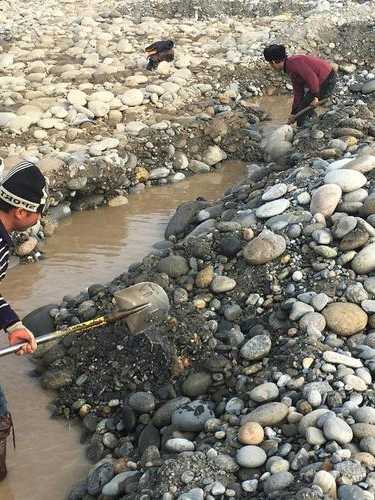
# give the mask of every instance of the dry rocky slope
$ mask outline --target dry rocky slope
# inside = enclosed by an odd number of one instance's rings
[[[249,166],[248,176],[214,204],[199,199],[179,206],[166,229],[166,240],[156,244],[153,252],[107,285],[94,284],[76,297],[65,297],[63,303],[34,312],[27,321],[41,330],[71,324],[110,310],[115,290],[147,279],[161,284],[171,299],[170,317],[137,337],[130,337],[122,324],[40,348],[34,361],[44,387],[58,391],[52,413],[82,420],[82,438],[94,467],[79,485],[73,487],[68,500],[116,499],[211,500],[218,498],[374,500],[375,496],[375,297],[375,110],[374,3],[324,2],[287,5],[241,2],[229,4],[249,8],[253,17],[233,17],[211,19],[211,4],[173,3],[174,19],[166,2],[91,3],[90,11],[76,2],[33,4],[33,19],[22,3],[17,6],[23,16],[9,18],[6,79],[1,99],[12,115],[3,127],[3,146],[13,155],[33,155],[47,162],[55,192],[56,214],[66,203],[82,208],[87,200],[107,201],[152,182],[174,182],[183,176],[222,165],[226,158],[244,160]],[[285,84],[269,74],[260,57],[263,44],[279,39],[295,49],[317,51],[337,64],[341,80],[333,104],[306,129],[297,130],[285,125],[262,137],[263,113],[248,100],[264,91],[283,92]],[[163,36],[178,40],[177,60],[174,65],[162,65],[157,74],[145,73],[139,52],[148,42]],[[129,181],[113,186],[121,171]],[[135,180],[140,168],[146,178]]]

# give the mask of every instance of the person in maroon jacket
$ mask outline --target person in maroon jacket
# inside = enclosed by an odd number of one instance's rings
[[[276,44],[268,46],[264,50],[264,58],[270,64],[273,69],[286,72],[290,76],[293,87],[294,96],[291,114],[287,122],[291,124],[296,121],[298,126],[304,125],[307,119],[311,118],[315,113],[314,108],[319,105],[319,100],[325,99],[331,95],[335,87],[337,80],[337,76],[331,64],[327,61],[311,55],[299,55],[289,56],[287,55],[285,46]],[[310,105],[313,108],[296,119],[295,114]]]

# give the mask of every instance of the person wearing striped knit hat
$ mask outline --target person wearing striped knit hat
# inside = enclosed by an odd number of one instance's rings
[[[13,231],[23,231],[37,223],[46,209],[48,196],[47,181],[39,169],[34,163],[27,161],[22,161],[13,168],[7,174],[0,182],[0,282],[6,275],[10,249],[12,242],[10,235]],[[0,294],[0,328],[6,331],[10,345],[21,343],[28,343],[19,349],[15,354],[22,355],[34,352],[38,346],[31,331],[26,328],[18,316],[4,298]],[[0,385],[0,481],[7,476],[6,461],[6,441],[8,436],[13,428],[12,418],[8,410],[7,403],[3,390]]]

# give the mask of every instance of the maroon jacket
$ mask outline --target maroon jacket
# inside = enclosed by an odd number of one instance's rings
[[[294,98],[292,109],[295,110],[300,103],[304,95],[304,91],[305,87],[309,89],[311,93],[314,97],[318,97],[320,92],[321,85],[327,78],[333,69],[330,63],[317,57],[306,55],[296,55],[286,58],[284,65],[284,71],[289,74],[293,86]]]

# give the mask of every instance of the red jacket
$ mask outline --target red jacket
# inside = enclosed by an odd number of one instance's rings
[[[284,71],[289,74],[293,86],[294,98],[292,110],[295,110],[300,103],[304,95],[304,91],[305,87],[309,89],[311,93],[314,97],[318,97],[320,92],[321,85],[327,78],[333,69],[330,63],[317,57],[306,55],[296,55],[286,58],[284,65]]]

